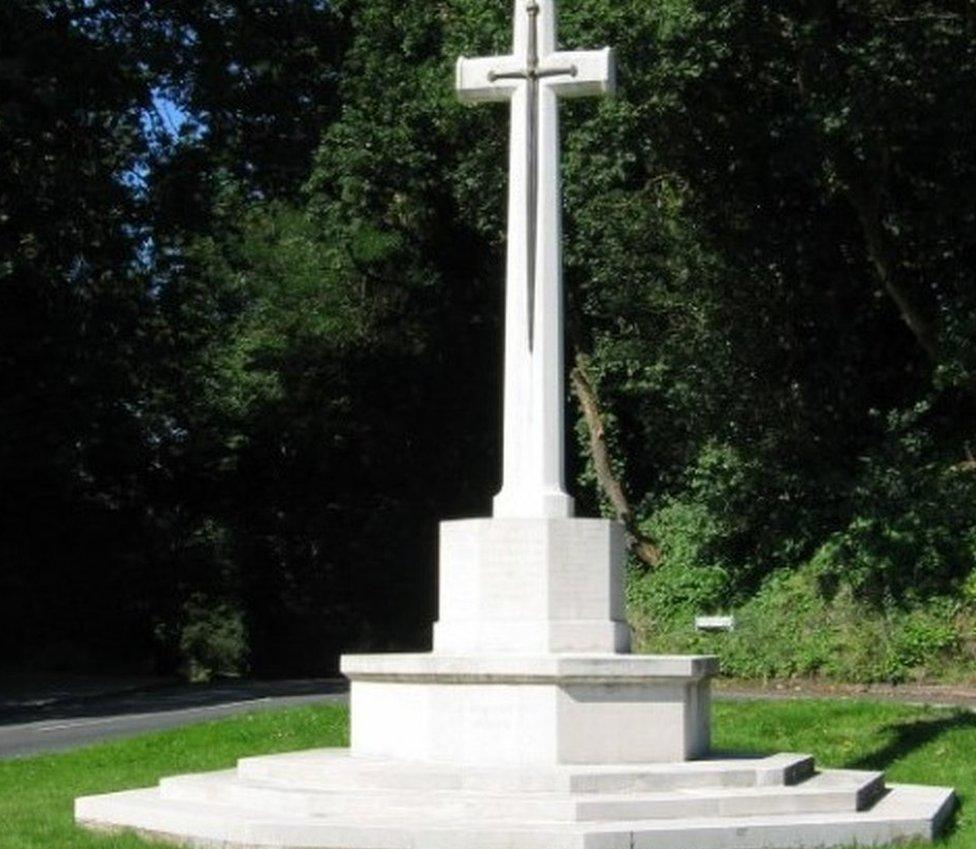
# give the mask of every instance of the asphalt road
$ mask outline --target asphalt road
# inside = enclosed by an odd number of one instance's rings
[[[309,681],[251,682],[229,682],[199,686],[159,685],[147,689],[104,695],[81,695],[54,700],[39,700],[26,697],[0,700],[0,760],[75,748],[110,739],[122,738],[204,722],[251,711],[347,700],[346,687],[341,681],[314,680]]]

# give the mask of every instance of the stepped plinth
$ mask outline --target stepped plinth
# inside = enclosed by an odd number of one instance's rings
[[[703,760],[680,764],[520,767],[477,767],[411,762],[352,755],[346,751],[324,750],[243,760],[235,770],[163,780],[159,787],[78,800],[75,812],[80,823],[106,831],[131,829],[147,837],[198,847],[338,849],[675,849],[768,849],[775,847],[875,846],[906,840],[931,840],[952,810],[952,792],[935,788],[888,786],[876,772],[815,771],[811,758],[789,754],[754,760]]]
[[[886,785],[881,772],[817,770],[810,756],[786,754],[757,758],[709,755],[709,691],[716,658],[639,656],[598,649],[619,644],[622,599],[606,575],[618,575],[624,559],[620,528],[608,521],[566,520],[489,520],[445,524],[442,528],[441,617],[432,654],[349,656],[342,663],[351,684],[352,741],[349,750],[323,750],[245,759],[233,770],[165,779],[158,787],[77,800],[76,817],[81,824],[100,830],[126,830],[183,845],[229,849],[753,849],[881,845],[904,839],[932,840],[952,810],[954,797],[948,789]],[[532,592],[517,592],[521,569]],[[574,651],[542,651],[556,644]],[[524,640],[534,651],[514,651]]]

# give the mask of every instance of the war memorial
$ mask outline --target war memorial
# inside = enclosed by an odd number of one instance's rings
[[[772,849],[885,845],[902,840],[932,840],[953,809],[952,789],[889,785],[879,772],[819,770],[808,755],[788,753],[760,757],[712,753],[710,742],[710,680],[718,670],[714,656],[633,656],[624,613],[624,528],[610,520],[577,518],[565,481],[564,409],[565,405],[559,111],[561,98],[611,95],[616,81],[613,51],[559,50],[555,0],[516,0],[512,54],[458,61],[457,93],[467,103],[510,103],[511,132],[505,323],[503,481],[491,517],[444,523],[440,531],[439,613],[430,654],[345,656],[341,668],[351,682],[351,746],[241,760],[233,771],[167,778],[156,787],[76,800],[76,820],[87,828],[136,832],[182,845],[252,849]]]

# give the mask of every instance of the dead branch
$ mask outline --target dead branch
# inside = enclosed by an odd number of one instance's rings
[[[621,483],[613,471],[599,399],[588,375],[585,358],[580,354],[571,375],[571,381],[574,393],[579,403],[589,434],[589,449],[599,487],[610,503],[618,519],[625,527],[631,552],[646,566],[656,568],[660,565],[662,556],[659,548],[640,531],[631,506]]]

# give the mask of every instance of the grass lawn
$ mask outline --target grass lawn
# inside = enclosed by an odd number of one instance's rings
[[[129,836],[96,836],[73,827],[72,800],[77,796],[152,785],[162,776],[230,767],[240,756],[347,744],[348,713],[344,707],[330,706],[266,712],[56,755],[0,763],[0,849],[144,849],[148,844]],[[715,708],[715,746],[720,749],[764,753],[787,751],[813,753],[824,766],[888,770],[892,781],[956,786],[964,803],[944,847],[955,849],[976,849],[976,823],[971,808],[976,786],[976,714],[882,704],[812,700],[793,702],[718,703]]]

